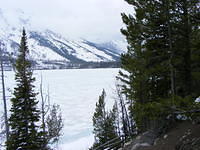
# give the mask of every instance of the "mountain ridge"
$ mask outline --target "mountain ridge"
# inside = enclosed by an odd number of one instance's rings
[[[94,42],[83,39],[74,40],[70,40],[64,37],[64,36],[49,29],[42,30],[33,28],[30,21],[30,18],[26,16],[24,12],[19,10],[15,19],[6,17],[11,16],[15,16],[10,14],[5,15],[5,14],[0,8],[0,39],[1,43],[4,43],[5,47],[5,55],[8,54],[14,58],[16,58],[19,47],[20,38],[21,34],[20,28],[25,27],[27,30],[28,44],[30,52],[30,58],[34,63],[37,68],[53,68],[51,67],[60,68],[74,66],[78,67],[78,66],[87,64],[98,63],[118,62],[120,59],[120,55],[123,51],[116,45],[109,46],[104,44]]]

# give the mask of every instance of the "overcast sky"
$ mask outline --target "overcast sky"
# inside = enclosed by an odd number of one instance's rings
[[[123,24],[121,20],[121,16],[120,13],[125,12],[132,12],[132,7],[123,0],[0,0],[0,7],[6,9],[22,9],[26,13],[30,15],[32,24],[40,28],[48,28],[52,29],[57,32],[59,32],[63,34],[67,37],[75,38],[80,37],[91,40],[106,40],[119,39],[121,36],[120,32],[120,28],[122,28]]]

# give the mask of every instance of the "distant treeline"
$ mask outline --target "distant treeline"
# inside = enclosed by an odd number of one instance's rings
[[[94,68],[119,68],[120,66],[120,61],[104,62],[76,62],[58,61],[37,61],[31,60],[33,67],[36,70],[40,70],[44,69],[48,70],[53,69],[77,69]],[[4,60],[4,66],[5,70],[12,70],[15,63],[15,59],[8,56],[4,55],[3,62]]]
[[[43,64],[45,65],[41,66],[35,63],[35,69],[77,69],[94,68],[119,68],[120,66],[120,62],[118,61],[117,63],[116,61],[110,62],[89,62],[73,63],[69,62],[53,61],[47,61],[42,63],[45,63]]]

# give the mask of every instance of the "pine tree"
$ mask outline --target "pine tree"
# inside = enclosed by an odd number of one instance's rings
[[[194,91],[198,85],[193,86],[193,82],[194,83],[198,81],[197,77],[194,81],[193,74],[197,73],[199,69],[195,67],[195,70],[193,67],[195,62],[193,60],[194,57],[198,56],[199,50],[198,46],[197,46],[199,42],[195,39],[198,39],[199,35],[199,27],[200,23],[199,18],[200,15],[199,2],[198,0],[175,0],[170,3],[172,4],[174,8],[173,13],[174,17],[172,17],[172,27],[173,27],[172,31],[174,35],[174,49],[175,53],[174,64],[175,64],[177,87],[176,86],[177,95],[178,95],[184,98],[185,97],[190,96],[194,98],[198,96],[199,96],[200,92],[194,92]]]
[[[120,139],[118,136],[117,132],[116,115],[116,108],[114,107],[112,111],[108,112],[105,111],[105,98],[106,94],[104,90],[103,89],[101,96],[99,96],[99,101],[97,102],[95,111],[93,117],[93,125],[94,129],[93,132],[95,136],[95,141],[93,145],[92,149],[100,146],[114,139],[115,141]],[[109,147],[101,147],[101,149],[110,148],[112,148],[112,146],[115,146],[116,148],[116,145],[111,145],[111,147],[107,146]]]
[[[105,99],[106,94],[104,90],[103,89],[101,96],[99,96],[99,100],[97,104],[96,105],[95,112],[93,116],[93,125],[94,129],[93,132],[95,136],[95,142],[93,147],[96,147],[102,144],[103,143],[105,143],[104,138],[102,134],[103,134],[103,131],[104,121],[106,118],[105,103],[104,99]]]
[[[126,84],[123,85],[123,91],[126,95],[129,101],[130,105],[129,109],[133,118],[141,131],[151,128],[151,124],[150,120],[146,116],[142,117],[138,117],[143,111],[139,108],[153,101],[159,101],[160,97],[164,98],[168,98],[168,92],[170,87],[168,58],[169,58],[167,43],[166,39],[167,33],[166,20],[164,16],[163,17],[164,11],[164,4],[159,1],[152,1],[148,0],[144,1],[127,1],[127,2],[134,6],[136,11],[135,17],[128,15],[122,14],[122,18],[127,27],[121,30],[123,35],[125,35],[129,45],[128,48],[128,52],[121,57],[122,64],[122,68],[129,72],[129,74],[125,74],[121,72],[119,79]]]
[[[17,57],[15,68],[16,68],[16,72],[15,79],[17,84],[15,88],[14,89],[14,96],[11,100],[11,115],[9,119],[9,124],[11,128],[10,134],[9,138],[7,142],[7,150],[40,150],[41,148],[41,142],[39,128],[36,123],[40,120],[39,113],[40,113],[38,109],[37,110],[37,106],[38,100],[37,102],[36,97],[37,93],[34,92],[34,87],[33,83],[35,80],[34,76],[32,78],[33,72],[31,67],[31,63],[29,59],[29,52],[27,44],[27,39],[26,34],[24,28],[23,31],[21,41],[18,58]]]
[[[124,0],[134,7],[135,11],[135,16],[122,14],[122,18],[127,28],[121,30],[122,34],[126,37],[128,44],[128,52],[121,57],[122,69],[126,70],[129,74],[121,72],[118,78],[124,83],[122,87],[123,91],[129,101],[129,109],[131,116],[136,123],[139,131],[144,131],[155,127],[159,121],[155,122],[148,116],[149,112],[156,112],[158,108],[158,104],[162,104],[169,102],[171,106],[175,105],[175,95],[184,98],[188,96],[197,97],[200,93],[196,90],[195,86],[199,87],[199,80],[197,76],[199,76],[199,57],[195,54],[199,54],[198,41],[196,40],[199,35],[199,20],[198,20],[200,12],[199,6],[199,2],[194,0],[146,0],[141,1],[139,0]]]

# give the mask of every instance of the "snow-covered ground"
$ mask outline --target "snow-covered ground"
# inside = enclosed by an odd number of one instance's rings
[[[93,142],[92,127],[92,116],[95,108],[95,104],[98,100],[99,95],[100,95],[103,88],[106,90],[107,94],[106,101],[109,107],[111,106],[114,100],[115,77],[117,74],[119,69],[70,69],[68,70],[41,70],[33,72],[36,78],[35,86],[36,84],[36,91],[40,92],[39,91],[40,80],[42,75],[43,81],[43,91],[47,93],[47,89],[49,88],[51,103],[56,103],[60,105],[62,110],[62,113],[64,121],[64,125],[63,136],[59,145],[59,150],[86,150],[90,147]],[[5,72],[6,76],[5,80],[6,84],[6,88],[13,90],[14,84],[14,72]],[[0,110],[1,114],[3,111],[3,107],[1,107]],[[10,95],[8,91],[6,95]],[[38,99],[40,98],[38,95]]]

